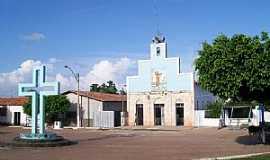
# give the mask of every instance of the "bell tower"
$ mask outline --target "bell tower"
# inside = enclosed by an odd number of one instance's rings
[[[150,46],[150,52],[151,56],[150,54],[151,59],[156,58],[167,58],[167,45],[165,41],[165,37],[159,34],[158,35],[154,37]]]

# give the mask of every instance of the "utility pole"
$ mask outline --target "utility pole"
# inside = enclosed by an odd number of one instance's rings
[[[88,96],[88,107],[87,111],[88,119],[88,125],[86,126],[90,127],[90,102],[91,100]],[[89,93],[91,94],[91,87],[90,85]]]
[[[121,106],[122,114],[121,119],[123,120],[122,125],[125,126],[126,124],[126,114],[127,114],[125,110],[124,109],[124,100],[123,99],[125,94],[124,93],[124,87],[126,87],[126,85],[125,84],[123,84],[119,86],[122,86],[121,93],[120,91],[121,99]]]

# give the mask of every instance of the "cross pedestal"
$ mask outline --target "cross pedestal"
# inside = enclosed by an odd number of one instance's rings
[[[18,95],[21,96],[31,96],[32,102],[32,117],[31,121],[32,125],[32,129],[31,134],[21,134],[20,137],[24,139],[43,139],[52,138],[56,135],[54,134],[45,133],[45,111],[44,100],[44,96],[53,95],[58,95],[60,91],[60,86],[59,82],[46,82],[46,67],[44,66],[40,66],[42,67],[38,67],[34,68],[33,72],[32,83],[20,83],[18,89]],[[38,120],[38,113],[39,115],[39,123]]]

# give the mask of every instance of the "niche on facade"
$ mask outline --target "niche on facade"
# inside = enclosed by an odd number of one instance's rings
[[[166,73],[164,71],[158,70],[152,70],[152,80],[151,84],[152,88],[152,91],[165,91],[166,89]]]

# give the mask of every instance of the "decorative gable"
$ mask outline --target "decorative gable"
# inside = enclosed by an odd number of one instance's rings
[[[150,60],[138,60],[138,76],[131,76],[127,77],[127,89],[128,93],[137,92],[151,92],[172,91],[193,91],[194,77],[193,73],[180,73],[180,57],[167,58],[167,45],[164,38],[159,37],[155,37],[150,46]]]

